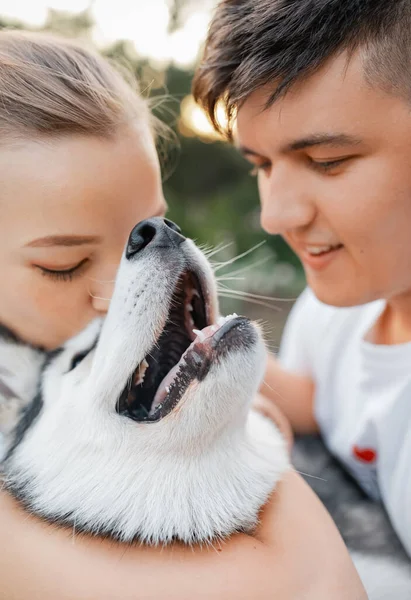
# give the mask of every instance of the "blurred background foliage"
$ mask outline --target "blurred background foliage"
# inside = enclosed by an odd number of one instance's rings
[[[195,104],[190,93],[191,82],[196,62],[201,51],[201,38],[197,44],[197,58],[185,64],[170,57],[162,60],[140,54],[134,42],[126,37],[98,42],[99,49],[103,54],[128,67],[138,77],[143,94],[152,98],[154,113],[169,126],[172,133],[159,139],[159,152],[162,160],[165,194],[170,209],[169,217],[179,223],[185,233],[207,248],[221,248],[212,258],[213,262],[222,263],[255,248],[252,252],[221,269],[218,274],[228,278],[220,283],[231,290],[222,292],[225,312],[233,311],[261,318],[275,327],[270,338],[276,344],[291,303],[282,301],[286,297],[295,298],[304,286],[304,277],[299,261],[279,236],[269,236],[262,231],[259,222],[259,203],[256,179],[250,175],[250,166],[233,147],[218,138],[213,132],[204,114]],[[79,38],[95,44],[95,19],[92,0],[84,10],[71,12],[46,6],[42,23],[34,25],[3,14],[0,5],[0,28],[8,28],[46,30],[66,36]],[[177,36],[192,29],[198,6],[205,4],[196,0],[157,0],[167,4],[168,12],[167,35]],[[271,298],[248,298],[246,305],[242,292]],[[215,0],[207,0],[210,12]],[[31,9],[38,0],[31,0]],[[184,38],[181,48],[184,54]]]

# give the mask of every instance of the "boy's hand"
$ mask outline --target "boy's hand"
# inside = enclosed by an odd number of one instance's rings
[[[277,359],[274,355],[268,354],[267,366],[264,381],[260,389],[260,394],[266,399],[262,403],[268,415],[275,419],[274,415],[278,410],[290,425],[293,432],[304,434],[318,432],[318,426],[315,420],[314,413],[314,397],[315,389],[314,382],[311,377],[294,373],[286,370]]]

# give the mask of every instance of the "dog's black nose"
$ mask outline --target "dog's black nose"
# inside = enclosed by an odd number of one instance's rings
[[[177,247],[187,239],[181,234],[181,230],[176,224],[169,220],[158,217],[154,217],[140,222],[134,227],[129,237],[126,250],[126,258],[129,259],[149,245],[151,248],[158,247],[166,248]]]

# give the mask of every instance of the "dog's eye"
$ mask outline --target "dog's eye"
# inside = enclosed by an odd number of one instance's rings
[[[89,351],[85,351],[76,355],[72,360],[69,371],[71,371],[76,368],[79,363],[88,355]]]

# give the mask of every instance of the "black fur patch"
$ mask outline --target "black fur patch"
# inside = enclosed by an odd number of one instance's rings
[[[32,401],[22,409],[17,425],[14,431],[14,436],[12,444],[5,458],[5,462],[11,456],[15,449],[22,441],[26,432],[36,419],[40,413],[43,406],[43,401],[41,387],[41,380],[40,380],[37,391]],[[43,362],[42,372],[52,363],[55,358],[60,355],[63,350],[61,347],[57,349],[46,353],[44,364]]]
[[[12,455],[16,447],[20,444],[23,439],[25,434],[40,413],[43,406],[42,392],[39,390],[32,401],[23,409],[17,425],[14,432],[14,436],[12,444],[5,458],[5,462]]]
[[[63,348],[57,348],[57,349],[47,352],[46,355],[45,361],[43,365],[42,372],[44,372],[51,363],[63,352]]]

